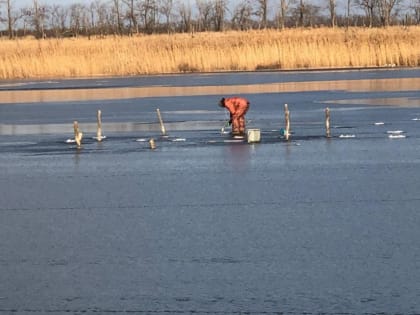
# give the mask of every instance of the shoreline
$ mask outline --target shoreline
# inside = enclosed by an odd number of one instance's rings
[[[102,100],[116,100],[142,98],[165,97],[194,96],[235,94],[253,94],[276,93],[313,91],[334,90],[342,90],[362,92],[371,90],[384,91],[396,91],[400,90],[411,91],[417,91],[420,84],[420,78],[402,78],[394,79],[384,78],[378,79],[337,80],[289,82],[231,85],[182,86],[114,87],[76,88],[52,89],[28,89],[0,90],[0,107],[2,104],[25,103],[54,102],[89,101]]]
[[[228,70],[220,71],[198,72],[180,72],[153,74],[118,75],[98,75],[74,77],[38,77],[26,78],[6,79],[0,80],[0,92],[8,89],[1,89],[6,86],[11,86],[15,83],[31,81],[46,81],[57,80],[61,81],[84,80],[116,79],[127,78],[127,79],[134,78],[143,78],[186,76],[201,76],[221,75],[263,73],[300,73],[304,72],[313,73],[318,72],[322,73],[333,72],[352,72],[375,71],[385,71],[420,70],[420,66],[380,66],[376,67],[372,66],[373,67],[342,67],[320,68],[307,68],[285,69],[275,69],[253,70]],[[93,89],[96,87],[91,87],[89,88]],[[84,87],[80,87],[82,90]]]

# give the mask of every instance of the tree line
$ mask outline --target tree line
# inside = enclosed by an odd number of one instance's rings
[[[420,25],[420,0],[275,0],[192,0],[188,1],[180,0],[93,0],[87,4],[79,2],[67,5],[54,4],[46,5],[38,0],[33,0],[30,6],[19,8],[13,5],[13,0],[0,0],[0,28],[2,36],[14,37],[32,35],[36,38],[119,35],[185,32],[191,32],[262,29],[269,28],[282,29],[288,27],[315,27],[322,26],[339,27],[348,26],[385,27],[392,25]]]

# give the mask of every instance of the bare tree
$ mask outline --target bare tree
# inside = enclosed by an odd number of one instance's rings
[[[3,3],[6,5],[6,18],[1,18],[1,16],[0,15],[0,20],[1,22],[5,22],[7,23],[8,35],[9,39],[12,39],[13,37],[13,26],[15,19],[12,15],[12,9],[11,0],[2,0],[4,1],[0,1],[0,4]]]
[[[391,13],[395,6],[396,5],[401,1],[398,0],[378,0],[378,6],[380,19],[383,26],[388,26],[390,25]]]
[[[179,4],[178,8],[178,12],[181,19],[181,31],[185,32],[189,32],[191,31],[192,21],[192,11],[191,6],[183,1]]]
[[[174,5],[173,0],[160,0],[159,7],[159,12],[165,17],[166,23],[166,31],[169,32],[170,32],[171,28],[171,20],[173,13],[173,9]]]
[[[91,22],[96,30],[96,33],[102,36],[108,33],[109,29],[109,18],[108,7],[100,0],[96,0],[90,5]]]
[[[350,23],[350,14],[351,0],[347,0],[346,15],[346,24],[347,28],[349,27]]]
[[[121,0],[113,0],[113,14],[114,20],[116,24],[116,33],[120,35],[124,34],[123,33],[123,27],[121,13],[122,10],[121,5]]]
[[[70,11],[70,29],[73,35],[77,37],[82,30],[83,20],[83,13],[85,9],[84,5],[79,4],[75,3],[77,4],[72,4],[69,9]]]
[[[420,24],[420,0],[413,0],[411,6],[410,4],[410,9],[413,11],[415,23],[418,25]]]
[[[266,28],[267,26],[267,15],[268,5],[267,0],[257,0],[258,6],[255,13],[256,16],[259,17],[259,27],[262,28]]]
[[[214,8],[212,3],[210,1],[212,0],[196,0],[196,4],[198,11],[198,23],[199,31],[201,30],[206,31],[210,30],[211,26],[211,20],[213,16]]]
[[[84,34],[85,35],[87,35],[90,40],[90,37],[93,32],[92,21],[92,17],[89,13],[88,7],[86,5],[82,5],[83,9],[82,11],[81,22],[81,27]]]
[[[224,29],[224,24],[225,16],[227,9],[227,4],[225,0],[214,0],[214,17],[215,31],[223,31]]]
[[[299,0],[299,2],[295,8],[293,8],[292,13],[292,17],[296,25],[301,27],[312,26],[315,24],[315,20],[319,15],[320,8],[321,7],[310,4],[306,4],[303,0]]]
[[[50,22],[50,26],[53,32],[55,37],[58,37],[65,32],[66,29],[67,11],[65,8],[60,5],[54,5],[51,7]]]
[[[123,0],[124,4],[125,3],[128,8],[127,14],[126,15],[129,21],[129,28],[130,34],[134,33],[138,33],[138,26],[137,17],[135,11],[135,0]]]
[[[90,2],[89,9],[90,19],[91,25],[90,25],[92,32],[96,33],[97,30],[96,27],[97,20],[96,22],[95,8],[95,4],[93,1],[91,4]]]
[[[251,28],[252,24],[252,14],[253,10],[251,2],[251,0],[246,0],[238,3],[236,7],[234,9],[232,19],[232,25],[233,27],[238,29],[243,30]]]
[[[139,7],[140,17],[143,23],[145,33],[152,33],[155,27],[157,20],[158,13],[158,9],[157,2],[154,0],[142,0],[139,5]]]
[[[304,22],[305,10],[306,9],[305,5],[304,0],[300,0],[298,7],[299,17],[299,26],[303,27],[304,26]]]
[[[277,21],[278,19],[278,25],[280,29],[284,29],[285,27],[286,16],[289,4],[287,0],[280,0],[280,5],[278,15]]]
[[[328,8],[330,15],[330,26],[334,28],[336,25],[336,0],[328,0]]]
[[[376,9],[377,3],[378,0],[358,0],[359,5],[363,8],[365,12],[369,22],[369,27],[371,27],[373,26],[374,16],[374,10]]]
[[[28,27],[33,24],[32,21],[32,9],[27,7],[20,9],[22,20],[22,26],[23,36],[25,36],[27,35]]]
[[[33,11],[31,12],[32,18],[32,22],[35,28],[35,34],[37,38],[44,38],[46,37],[45,30],[45,21],[47,14],[47,7],[39,5],[38,0],[33,0]]]

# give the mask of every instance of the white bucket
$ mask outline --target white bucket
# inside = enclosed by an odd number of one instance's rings
[[[247,132],[247,139],[248,143],[251,143],[260,142],[260,129],[248,129]]]

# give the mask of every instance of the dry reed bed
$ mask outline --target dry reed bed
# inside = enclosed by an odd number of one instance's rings
[[[339,29],[324,28],[318,29],[289,29],[282,31],[267,30],[263,31],[182,34],[124,37],[61,39],[33,40],[35,39],[0,40],[0,79],[63,77],[84,77],[106,75],[132,75],[186,72],[190,71],[203,72],[232,70],[282,69],[323,68],[340,67],[379,67],[387,65],[404,66],[420,66],[420,26],[405,28],[395,27],[384,29],[371,29],[361,28]]]

